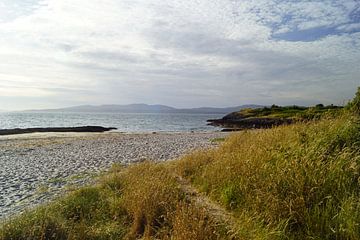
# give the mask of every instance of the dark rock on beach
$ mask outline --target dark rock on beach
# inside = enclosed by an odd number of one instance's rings
[[[17,134],[34,133],[58,132],[86,132],[95,133],[104,132],[112,130],[116,130],[116,128],[111,128],[113,127],[107,128],[99,126],[83,126],[81,127],[67,127],[47,128],[30,128],[22,129],[18,128],[14,129],[0,129],[0,135],[13,135]]]
[[[230,118],[227,116],[223,117],[225,118],[219,119],[214,119],[208,120],[209,124],[209,125],[218,126],[225,128],[223,131],[237,131],[249,129],[256,129],[269,128],[282,125],[294,123],[292,119],[278,118]]]

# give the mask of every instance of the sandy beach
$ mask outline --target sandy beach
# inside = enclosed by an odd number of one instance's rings
[[[145,160],[162,161],[174,159],[196,149],[213,147],[217,145],[212,139],[225,137],[228,133],[215,132],[193,133],[160,133],[138,134],[125,134],[113,132],[113,133],[90,134],[84,133],[55,133],[25,134],[21,135],[0,137],[0,220],[53,199],[62,194],[68,189],[90,183],[96,175],[110,167],[115,163],[128,164]]]

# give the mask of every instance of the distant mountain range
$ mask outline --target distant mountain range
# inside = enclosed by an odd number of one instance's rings
[[[259,108],[264,106],[256,105],[244,105],[233,107],[219,108],[207,107],[180,109],[168,106],[162,105],[135,104],[134,104],[127,105],[101,105],[97,106],[91,105],[84,105],[64,108],[54,109],[32,110],[28,111],[35,112],[80,112],[99,113],[103,112],[112,113],[182,113],[215,114],[225,114],[240,110],[246,108]]]

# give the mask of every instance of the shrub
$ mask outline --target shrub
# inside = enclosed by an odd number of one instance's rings
[[[360,87],[359,87],[353,100],[348,104],[348,108],[350,108],[355,114],[360,115]]]

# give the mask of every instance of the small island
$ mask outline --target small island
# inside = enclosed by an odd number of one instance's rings
[[[325,114],[333,115],[337,113],[337,112],[344,107],[331,105],[325,107],[322,103],[312,107],[292,106],[285,106],[285,107],[274,105],[270,107],[256,108],[249,108],[243,109],[239,111],[231,113],[225,116],[221,119],[212,119],[208,120],[210,126],[211,125],[225,128],[221,131],[235,131],[249,129],[255,129],[270,128],[276,126],[282,125],[286,125],[301,121],[306,121],[311,120],[318,119]]]

